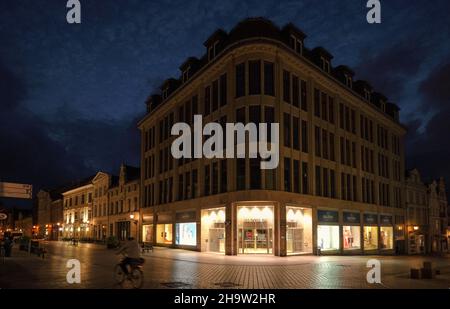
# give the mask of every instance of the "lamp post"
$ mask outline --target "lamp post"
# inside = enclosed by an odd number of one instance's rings
[[[138,241],[138,232],[139,234],[138,225],[138,220],[135,220],[135,216],[132,212],[130,215],[130,219],[132,220],[136,227],[136,241]]]

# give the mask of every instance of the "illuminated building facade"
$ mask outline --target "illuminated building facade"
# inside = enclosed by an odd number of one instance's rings
[[[402,185],[404,181],[404,128],[399,122],[398,107],[381,94],[373,91],[367,81],[353,81],[354,73],[346,66],[332,66],[332,55],[321,47],[309,49],[304,45],[305,34],[292,24],[279,28],[268,20],[258,18],[244,20],[229,32],[217,30],[205,41],[206,53],[199,59],[191,56],[180,66],[181,77],[166,80],[161,87],[161,93],[150,96],[147,102],[147,115],[138,123],[141,134],[141,239],[158,245],[229,254],[268,254],[280,256],[317,253],[320,249],[322,254],[360,254],[389,253],[405,250],[405,200]],[[280,123],[280,160],[277,169],[260,170],[260,158],[228,159],[174,159],[171,154],[171,126],[178,121],[192,125],[194,114],[202,114],[204,123]]]

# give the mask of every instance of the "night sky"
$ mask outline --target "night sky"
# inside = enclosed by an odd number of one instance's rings
[[[368,24],[366,20],[366,0],[308,1],[223,1],[142,1],[82,0],[82,24],[66,23],[66,0],[0,0],[0,180],[33,183],[36,192],[40,187],[51,187],[82,178],[101,170],[117,173],[120,162],[139,165],[139,135],[136,125],[145,112],[145,100],[167,77],[179,77],[179,65],[189,56],[200,56],[205,52],[204,41],[217,27],[228,31],[243,18],[259,16],[267,17],[280,27],[291,21],[308,35],[304,44],[310,48],[321,45],[334,54],[333,65],[348,64],[356,73],[355,79],[366,79],[379,91],[401,107],[401,121],[409,130],[407,138],[407,167],[418,167],[425,180],[442,176],[450,180],[450,42],[449,1],[382,1],[382,24]]]

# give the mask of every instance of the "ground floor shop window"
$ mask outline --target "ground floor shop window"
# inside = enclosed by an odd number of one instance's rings
[[[273,253],[273,239],[274,219],[273,206],[239,206],[237,215],[238,227],[238,239],[239,253],[248,254],[256,253],[269,254]]]
[[[318,225],[317,234],[317,238],[318,246],[322,251],[333,250],[339,250],[340,246],[339,233],[339,226],[337,225]]]
[[[201,247],[202,245],[201,251],[225,253],[225,208],[214,208],[212,209],[202,210],[201,235]]]
[[[142,241],[145,242],[153,243],[153,225],[151,224],[149,225],[143,225],[142,230]]]
[[[343,226],[343,244],[344,250],[348,250],[359,249],[361,248],[360,236],[360,232],[361,232],[360,226]]]
[[[178,245],[195,246],[197,245],[197,239],[196,234],[197,226],[196,222],[191,222],[187,223],[177,223],[175,227],[176,229],[176,233],[175,238],[176,236],[176,242],[174,242]]]
[[[378,249],[378,227],[374,226],[364,226],[364,250],[373,250]]]
[[[380,227],[380,237],[381,249],[393,249],[393,227]]]
[[[162,244],[172,244],[172,224],[158,224],[157,227],[157,243]]]
[[[286,209],[286,221],[287,225],[286,232],[286,238],[287,254],[312,253],[312,210],[299,207],[292,207],[288,206]]]

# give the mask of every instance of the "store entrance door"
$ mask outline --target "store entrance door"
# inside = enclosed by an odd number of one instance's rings
[[[266,222],[245,222],[243,227],[239,229],[239,253],[244,254],[271,254],[273,245],[273,233],[272,228],[269,228]]]

